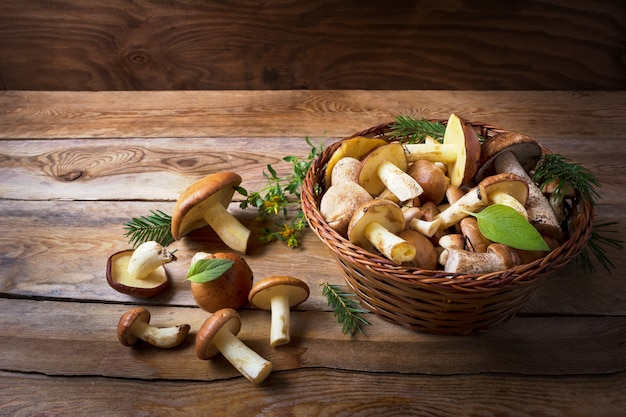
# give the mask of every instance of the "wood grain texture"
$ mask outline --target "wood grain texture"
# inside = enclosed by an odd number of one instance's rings
[[[158,1],[81,1],[13,0],[0,3],[0,88],[16,90],[165,90],[383,89],[564,90],[622,90],[626,85],[625,56],[626,10],[622,1],[553,1],[490,2],[452,1],[439,2],[313,1],[228,2],[176,0]]]

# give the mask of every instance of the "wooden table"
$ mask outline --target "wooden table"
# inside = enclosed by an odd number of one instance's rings
[[[326,248],[310,230],[297,250],[278,242],[255,249],[247,258],[257,280],[276,273],[298,276],[309,284],[312,296],[292,314],[292,343],[275,349],[268,345],[269,313],[245,306],[240,339],[274,364],[274,372],[258,387],[242,377],[222,358],[204,362],[194,357],[193,336],[208,315],[195,306],[185,274],[192,254],[198,250],[215,251],[224,249],[209,230],[171,245],[178,250],[178,261],[169,265],[174,288],[155,299],[136,299],[112,290],[105,281],[105,263],[111,253],[129,247],[121,224],[156,209],[171,212],[178,194],[194,180],[214,171],[234,170],[243,176],[243,186],[254,191],[264,183],[262,172],[269,163],[285,174],[290,166],[279,161],[286,155],[305,156],[309,149],[304,137],[326,144],[401,114],[445,119],[452,111],[468,119],[532,135],[548,147],[591,169],[603,185],[597,211],[598,220],[618,221],[619,238],[625,235],[626,92],[314,91],[100,92],[3,92],[0,100],[0,416],[68,415],[117,416],[121,415],[358,416],[415,415],[618,416],[626,410],[626,290],[624,253],[610,252],[615,268],[611,275],[599,267],[590,275],[571,263],[547,279],[515,318],[479,336],[446,336],[417,333],[367,314],[370,326],[353,338],[343,335],[319,288],[322,282],[344,283]],[[116,340],[116,323],[123,312],[138,304],[150,308],[155,325],[190,323],[193,332],[180,347],[165,351],[143,344],[128,349]],[[242,211],[235,201],[229,209],[256,233],[261,229],[253,210]]]

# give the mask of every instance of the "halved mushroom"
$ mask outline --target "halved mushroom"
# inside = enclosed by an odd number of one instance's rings
[[[361,162],[359,170],[359,184],[364,188],[372,195],[376,196],[387,189],[398,198],[401,202],[410,200],[416,198],[424,191],[416,180],[406,173],[408,167],[408,163],[402,145],[398,143],[391,143],[386,145],[378,147],[369,153]]]
[[[245,377],[254,384],[259,384],[265,380],[274,367],[271,362],[263,358],[236,337],[241,328],[241,322],[240,315],[233,309],[228,308],[217,311],[207,319],[198,331],[195,344],[195,355],[202,360],[208,360],[220,353]]]
[[[399,206],[387,200],[375,199],[360,206],[352,218],[348,227],[348,240],[368,251],[373,251],[374,247],[386,257],[394,262],[399,264],[413,260],[416,255],[416,249],[412,244],[397,236],[404,228],[404,216]]]
[[[169,286],[169,280],[165,264],[173,261],[177,258],[159,243],[152,241],[143,243],[135,249],[124,250],[113,254],[107,259],[106,276],[108,284],[114,289],[119,292],[137,297],[152,297],[166,290]]]
[[[443,143],[439,144],[425,143],[404,145],[407,154],[407,158],[409,162],[425,159],[435,162],[444,162],[448,167],[447,174],[452,185],[459,186],[468,182],[473,178],[476,172],[480,158],[481,146],[477,135],[472,126],[459,117],[452,113],[448,120],[444,136]]]
[[[248,299],[251,304],[260,309],[267,310],[271,310],[271,319],[270,342],[270,346],[278,346],[286,344],[290,342],[290,308],[298,305],[308,299],[310,291],[308,285],[300,279],[289,276],[270,276],[258,282],[251,290]]]
[[[184,341],[190,330],[190,325],[186,324],[169,327],[157,327],[149,324],[151,316],[150,312],[146,309],[142,307],[137,307],[128,311],[122,315],[118,323],[117,330],[117,335],[118,339],[123,345],[128,346],[134,345],[138,340],[142,340],[154,346],[162,348],[171,348],[177,346]]]
[[[226,210],[230,203],[236,187],[241,183],[242,179],[238,174],[231,172],[219,172],[207,176],[195,182],[182,192],[178,199],[173,211],[171,229],[173,238],[178,240],[192,231],[205,226],[208,224],[228,247],[242,253],[246,253],[251,232]]]

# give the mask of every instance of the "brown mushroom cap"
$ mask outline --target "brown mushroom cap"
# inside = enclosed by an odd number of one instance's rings
[[[523,205],[526,205],[528,198],[529,190],[528,185],[523,178],[511,173],[503,173],[489,176],[482,180],[481,183],[485,188],[488,197],[493,194],[502,192],[513,197]]]
[[[239,313],[235,309],[226,308],[217,311],[210,317],[206,320],[198,331],[196,336],[195,349],[195,353],[198,358],[203,360],[207,360],[218,354],[219,350],[212,342],[216,334],[223,328],[234,335],[239,333],[241,326],[241,321]]]
[[[360,136],[356,136],[348,139],[344,139],[339,146],[331,156],[327,164],[325,172],[325,183],[326,187],[330,187],[331,183],[332,171],[337,162],[344,157],[351,157],[360,160],[374,149],[388,143],[386,140],[378,138],[371,138]]]
[[[132,248],[114,253],[107,259],[106,274],[107,283],[118,292],[136,297],[144,298],[156,296],[169,288],[170,283],[167,271],[163,264],[150,273],[147,277],[140,279],[132,277],[128,274],[128,265],[133,253]]]
[[[437,261],[438,255],[435,247],[429,238],[414,230],[405,230],[399,233],[399,236],[415,246],[416,254],[414,260],[404,263],[408,266],[429,270],[435,270],[437,267]]]
[[[437,204],[441,203],[444,199],[447,188],[450,182],[448,178],[445,174],[434,162],[426,160],[417,160],[410,165],[407,171],[407,173],[417,181],[423,187],[423,192],[419,197],[421,202],[431,201]]]
[[[220,204],[225,208],[229,206],[236,187],[241,183],[242,179],[238,174],[231,172],[220,172],[208,175],[192,184],[183,191],[179,197],[172,213],[172,222],[171,229],[173,238],[178,240],[192,231],[207,225],[203,215],[206,208],[216,204]]]
[[[300,279],[289,276],[270,276],[258,282],[252,289],[249,294],[248,301],[254,306],[260,309],[267,310],[271,309],[272,298],[277,295],[287,296],[289,307],[293,307],[302,303],[309,297],[310,291],[308,285]]]
[[[454,144],[458,146],[458,152],[456,160],[452,163],[448,163],[448,175],[452,185],[459,186],[467,183],[473,179],[478,168],[481,151],[481,145],[477,135],[473,127],[463,119],[451,113],[447,124],[443,142],[445,144]]]
[[[359,184],[371,194],[376,195],[380,194],[386,187],[386,186],[379,177],[377,173],[378,167],[384,162],[389,162],[405,172],[409,166],[402,145],[398,143],[391,143],[386,145],[378,147],[369,153],[361,162],[358,174]]]
[[[213,312],[225,308],[230,308],[237,309],[246,303],[248,299],[248,295],[253,283],[253,272],[244,258],[236,253],[222,252],[218,252],[213,254],[208,254],[202,259],[226,259],[234,262],[230,269],[218,278],[211,281],[199,283],[197,282],[191,282],[191,288],[194,299],[199,307],[208,312]]]
[[[117,336],[120,343],[126,346],[132,346],[138,341],[138,337],[134,336],[132,329],[136,322],[142,322],[147,324],[150,322],[151,316],[150,312],[146,309],[141,307],[137,307],[128,311],[122,315],[118,323],[117,330]]]
[[[537,141],[525,135],[514,132],[501,132],[485,140],[481,147],[481,152],[479,166],[476,176],[476,181],[481,181],[486,177],[492,174],[494,171],[493,163],[495,159],[501,152],[508,151],[512,152],[526,172],[530,172],[536,165],[542,155],[542,151],[541,147]]]

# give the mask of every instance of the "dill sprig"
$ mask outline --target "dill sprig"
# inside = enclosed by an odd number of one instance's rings
[[[360,315],[367,312],[360,308],[358,304],[354,299],[355,295],[351,293],[344,291],[340,285],[323,282],[321,285],[322,289],[322,293],[327,299],[328,304],[333,310],[338,323],[342,325],[342,333],[348,335],[353,336],[357,331],[362,333],[362,325],[369,325],[370,323]]]
[[[395,121],[390,125],[391,131],[391,138],[406,138],[409,143],[423,143],[426,137],[430,137],[440,142],[442,141],[445,133],[446,125],[440,122],[435,122],[424,119],[419,119],[409,116],[397,115]]]
[[[174,241],[171,232],[171,216],[159,210],[155,211],[151,210],[151,214],[147,216],[135,217],[128,222],[124,223],[124,228],[126,231],[125,236],[129,238],[129,242],[134,249],[141,244],[148,241],[155,241],[166,247]]]
[[[607,236],[607,234],[618,234],[618,230],[607,230],[607,227],[615,226],[619,222],[601,222],[593,225],[593,230],[586,246],[575,259],[575,262],[582,264],[584,272],[595,272],[594,264],[591,258],[591,253],[605,270],[609,273],[615,268],[607,254],[607,250],[623,250],[624,246],[624,242],[619,239]]]
[[[286,176],[279,176],[275,168],[269,163],[263,173],[267,183],[260,191],[249,191],[241,187],[237,188],[238,192],[246,198],[240,203],[240,208],[254,207],[258,209],[259,217],[264,220],[276,217],[280,220],[274,224],[274,228],[264,228],[261,239],[265,242],[286,241],[289,247],[299,247],[299,232],[309,226],[307,222],[301,207],[301,189],[306,175],[313,162],[322,152],[323,148],[321,144],[317,146],[313,145],[308,137],[305,137],[306,142],[311,148],[309,154],[304,158],[293,156],[286,156],[282,160],[292,165],[292,172]]]
[[[595,188],[601,186],[599,182],[590,170],[580,165],[573,163],[567,158],[559,154],[544,154],[541,158],[536,167],[533,176],[533,180],[541,189],[545,185],[553,181],[558,181],[554,193],[558,198],[563,199],[567,187],[570,186],[579,193],[583,201],[595,204],[600,197]]]

